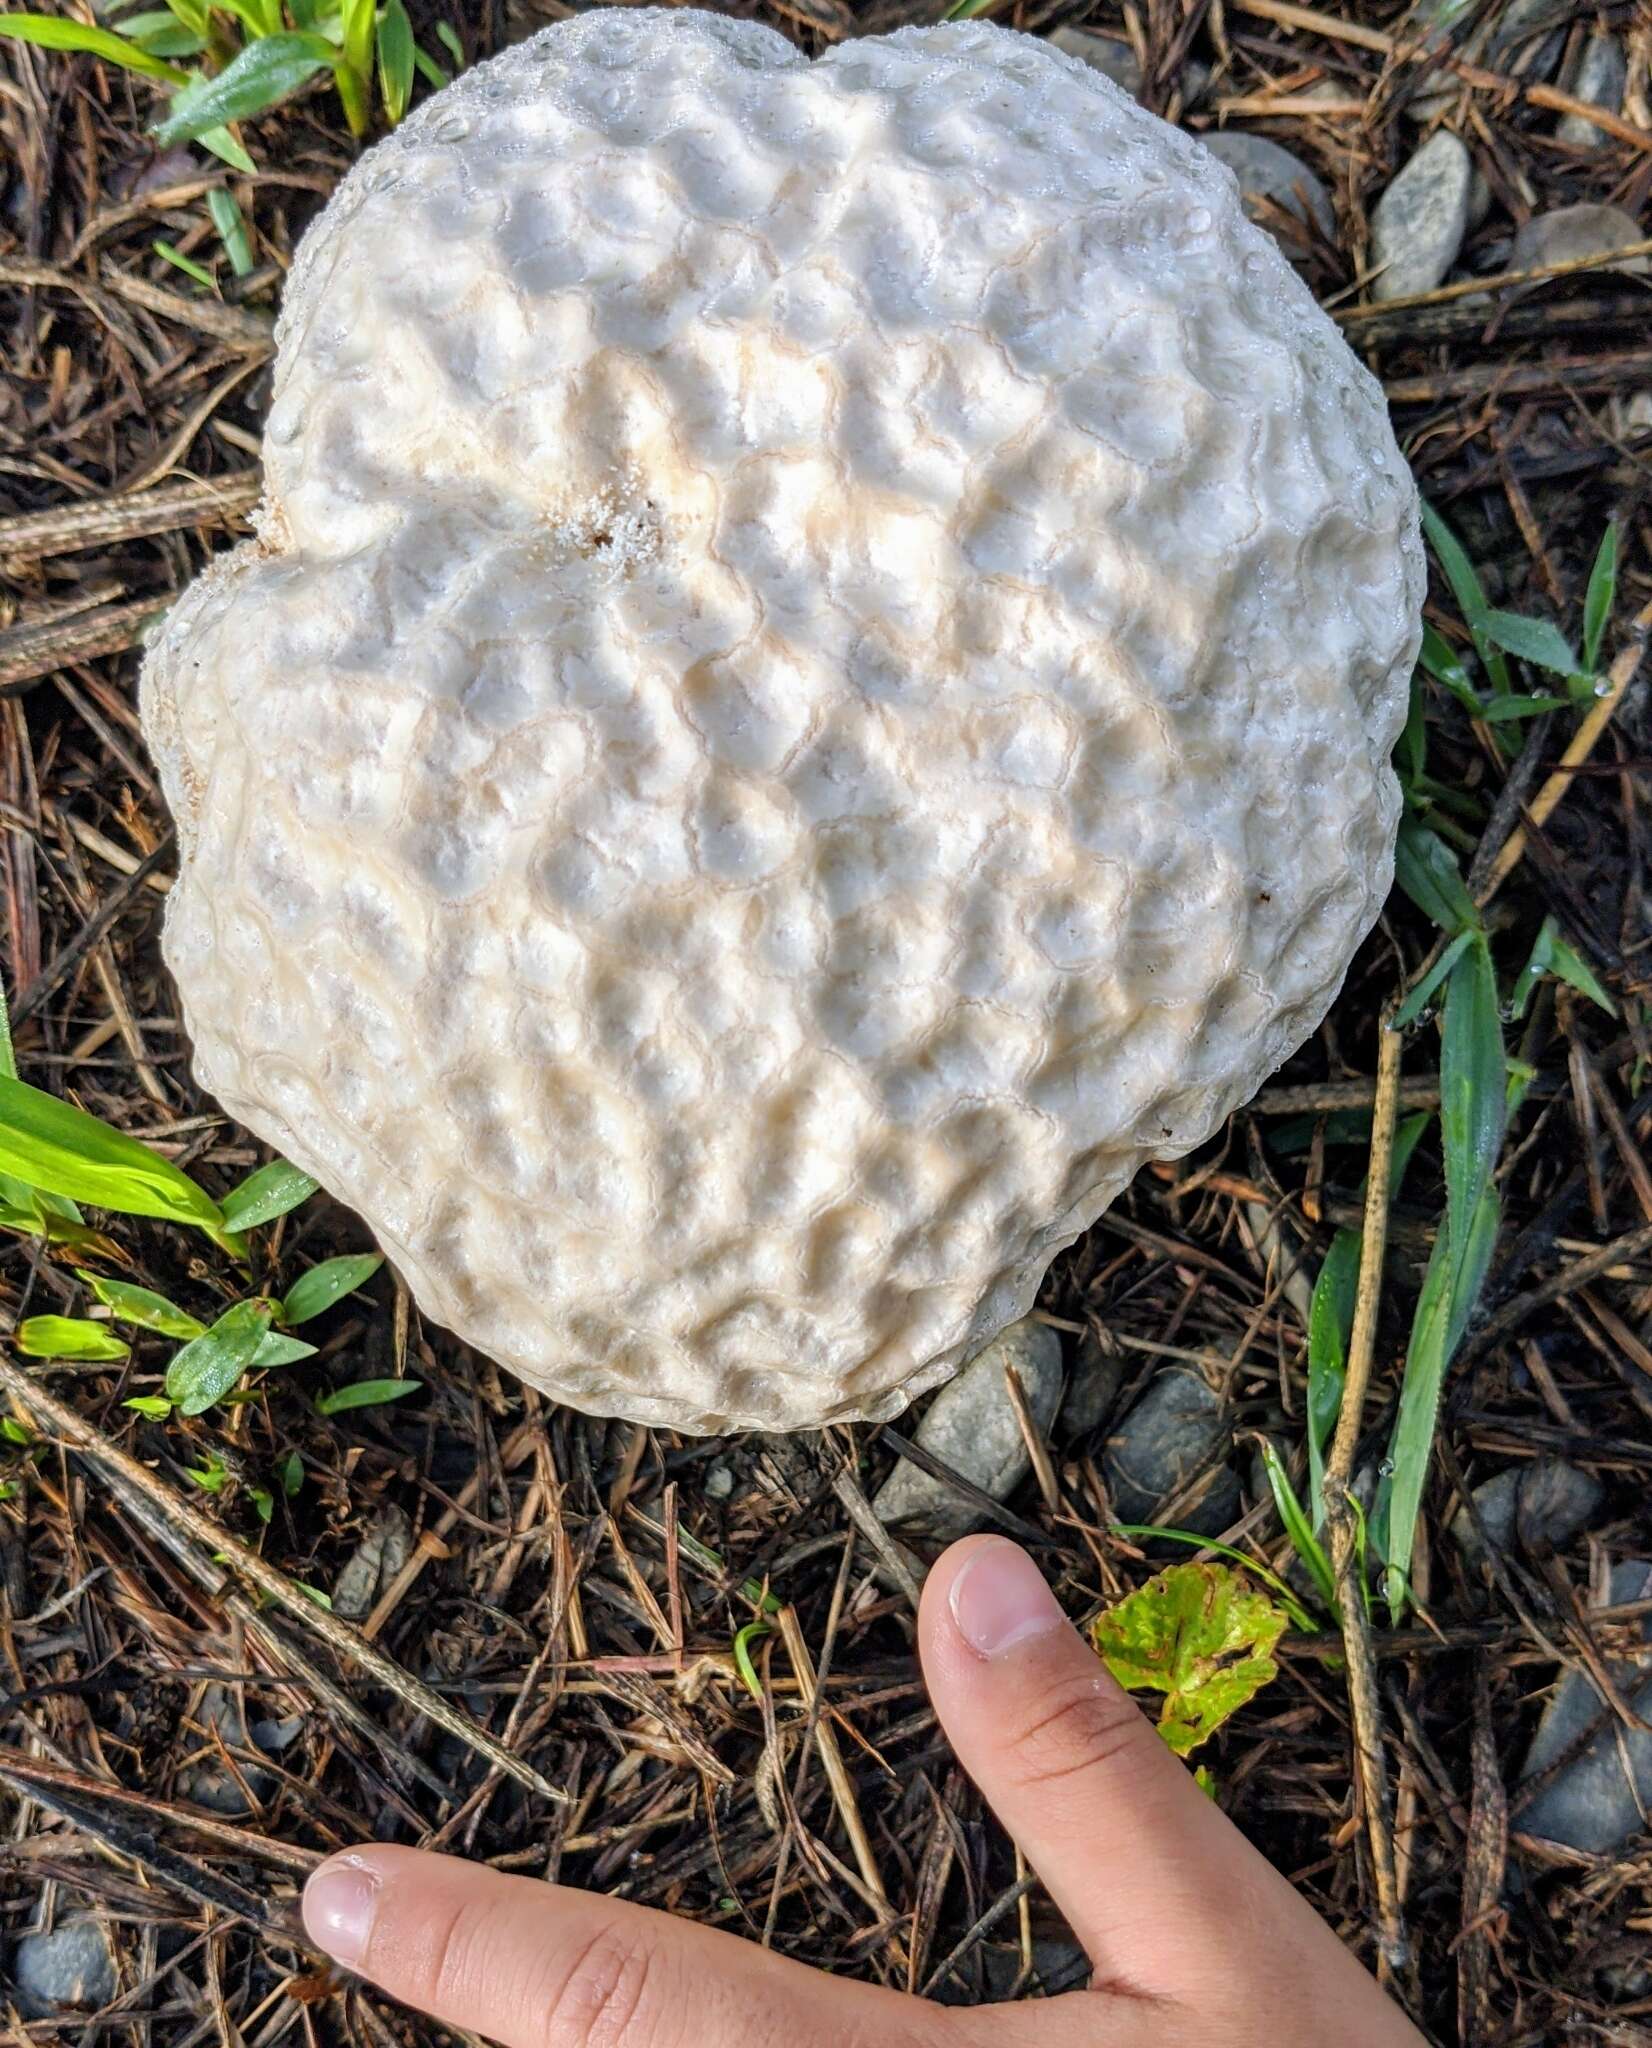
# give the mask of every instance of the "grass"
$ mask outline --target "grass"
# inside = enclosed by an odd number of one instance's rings
[[[111,27],[92,26],[71,18],[20,12],[0,14],[0,34],[62,52],[93,55],[160,85],[169,97],[149,131],[161,147],[195,139],[244,174],[256,168],[234,127],[277,108],[321,74],[330,76],[352,136],[365,137],[372,124],[375,97],[386,121],[394,127],[408,111],[416,73],[437,87],[449,81],[446,69],[417,43],[402,0],[245,0],[168,0],[164,9],[110,8]],[[247,275],[252,263],[231,202],[212,211],[236,275]],[[211,285],[211,277],[165,242],[156,251],[199,281]],[[450,26],[443,45],[463,62],[463,50]]]

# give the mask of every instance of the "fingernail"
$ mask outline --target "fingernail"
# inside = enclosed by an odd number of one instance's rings
[[[305,1928],[315,1944],[337,1961],[352,1967],[362,1959],[368,1948],[380,1884],[379,1876],[358,1855],[346,1854],[327,1861],[309,1878],[303,1894],[302,1911]]]
[[[1066,1617],[1031,1557],[1009,1540],[994,1538],[977,1547],[965,1562],[950,1588],[950,1607],[957,1630],[974,1651],[983,1658],[996,1659],[1025,1642],[1063,1626]]]

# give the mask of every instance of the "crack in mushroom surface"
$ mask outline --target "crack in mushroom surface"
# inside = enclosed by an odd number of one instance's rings
[[[1423,579],[1415,497],[1379,392],[1204,151],[1047,43],[971,22],[843,43],[813,63],[767,28],[702,14],[611,8],[555,26],[437,94],[350,173],[298,253],[283,309],[258,537],[213,563],[176,605],[144,665],[142,714],[181,839],[164,935],[205,1088],[366,1218],[432,1318],[575,1407],[698,1431],[890,1417],[1028,1308],[1044,1270],[1148,1161],[1195,1146],[1317,1025],[1388,890],[1399,794],[1389,765],[1418,640]]]

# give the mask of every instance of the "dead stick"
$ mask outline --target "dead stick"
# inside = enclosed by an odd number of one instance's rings
[[[836,1805],[847,1834],[862,1881],[877,1903],[887,1910],[889,1901],[834,1731],[824,1713],[820,1712],[814,1726],[815,1743]],[[816,1701],[816,1675],[814,1665],[794,1609],[789,1604],[780,1609],[776,1619],[798,1682],[801,1696],[813,1714]]]
[[[550,1799],[565,1803],[568,1796],[423,1682],[407,1672],[350,1625],[316,1603],[301,1587],[164,1484],[157,1475],[109,1440],[10,1359],[0,1353],[0,1386],[51,1426],[51,1430],[101,1471],[119,1495],[136,1499],[256,1589],[339,1656],[351,1662],[457,1740],[463,1742],[518,1783]]]
[[[1389,1185],[1398,1100],[1401,1038],[1384,1013],[1379,1029],[1378,1066],[1358,1283],[1342,1399],[1323,1483],[1323,1494],[1330,1531],[1354,1742],[1354,1758],[1376,1889],[1379,1930],[1379,1973],[1387,1982],[1406,1968],[1408,1954],[1398,1876],[1376,1672],[1359,1563],[1350,1486],[1373,1360],[1388,1225]]]

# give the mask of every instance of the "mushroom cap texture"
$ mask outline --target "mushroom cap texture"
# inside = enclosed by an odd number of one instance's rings
[[[1419,634],[1423,572],[1414,492],[1376,386],[1242,207],[1230,173],[1087,66],[1032,38],[968,22],[846,42],[813,63],[765,27],[699,13],[613,8],[551,28],[436,95],[350,173],[298,252],[281,321],[258,536],[215,563],[177,603],[145,664],[142,713],[180,836],[165,937],[204,1084],[233,1115],[363,1213],[429,1314],[563,1402],[701,1432],[892,1416],[1026,1310],[1047,1266],[1148,1160],[1197,1145],[1317,1025],[1388,889],[1399,796],[1389,765]]]

